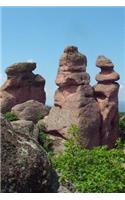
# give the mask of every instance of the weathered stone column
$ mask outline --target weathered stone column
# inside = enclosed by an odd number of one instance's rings
[[[94,87],[95,91],[96,98],[98,102],[100,109],[101,114],[102,116],[101,135],[101,145],[108,145],[109,148],[112,148],[114,145],[119,134],[118,127],[118,96],[119,84],[114,81],[116,81],[120,78],[118,73],[117,73],[113,70],[114,66],[111,60],[103,56],[99,56],[96,61],[96,66],[100,68],[101,70],[101,72],[100,73],[96,75],[97,85]]]
[[[100,112],[98,104],[94,97],[94,93],[93,88],[89,85],[90,79],[89,75],[90,74],[86,73],[87,59],[84,55],[78,52],[78,47],[71,46],[64,49],[64,52],[60,59],[58,73],[56,79],[56,83],[58,87],[57,91],[55,92],[54,105],[51,110],[48,116],[44,120],[46,128],[51,134],[56,135],[54,139],[56,147],[58,146],[59,148],[58,150],[62,149],[63,145],[62,144],[64,138],[68,138],[68,134],[67,131],[71,126],[73,124],[77,125],[80,131],[80,143],[83,147],[90,148],[94,146],[98,146],[100,139]]]

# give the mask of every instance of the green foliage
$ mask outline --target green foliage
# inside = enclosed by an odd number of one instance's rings
[[[119,119],[119,126],[122,132],[123,130],[125,133],[125,121],[121,119]]]
[[[77,126],[78,125],[72,124],[68,131],[68,133],[70,140],[67,142],[73,143],[71,144],[78,143],[79,139],[80,130],[79,129]]]
[[[125,112],[119,112],[119,118],[121,118],[124,114],[125,116]]]
[[[9,121],[14,121],[18,120],[17,116],[12,112],[8,112],[4,114],[5,119]]]
[[[125,148],[125,143],[123,139],[122,138],[118,138],[116,142],[116,145],[117,149],[121,149]]]
[[[38,140],[41,146],[47,151],[49,156],[51,156],[53,154],[52,141],[47,134],[46,132],[45,134],[45,128],[43,123],[42,123],[37,126],[39,130],[39,133]]]
[[[106,146],[98,147],[95,148],[91,150],[81,148],[77,143],[75,140],[74,136],[76,136],[76,132],[78,131],[78,128],[73,125],[70,129],[69,131],[72,135],[71,139],[68,142],[67,140],[65,145],[66,147],[65,152],[61,154],[53,156],[52,160],[53,164],[53,165],[57,170],[59,174],[60,178],[60,182],[61,181],[63,185],[71,184],[72,182],[73,188],[72,192],[81,192],[88,193],[86,192],[95,193],[97,192],[100,193],[125,192],[125,170],[123,166],[125,162],[125,155],[120,147],[110,150],[108,150]]]
[[[124,138],[125,138],[125,117],[124,119],[125,113],[124,112],[120,112],[122,113],[119,113],[119,129],[121,130],[122,138]],[[123,139],[123,140],[124,140],[125,139]],[[124,144],[124,141],[123,142]]]
[[[41,145],[48,153],[52,152],[52,142],[48,135],[46,133],[42,132],[40,132],[39,135],[39,142]]]
[[[44,114],[42,112],[38,112],[37,115],[37,121],[38,121],[44,118]]]

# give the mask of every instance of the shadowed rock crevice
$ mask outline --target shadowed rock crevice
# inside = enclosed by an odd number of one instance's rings
[[[67,138],[61,134],[60,133],[60,132],[56,130],[52,130],[51,132],[51,130],[49,131],[45,130],[46,134],[53,136],[59,137],[66,140]]]

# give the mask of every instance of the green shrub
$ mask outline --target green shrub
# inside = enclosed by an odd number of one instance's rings
[[[12,112],[8,112],[4,114],[5,119],[9,121],[14,121],[18,120],[17,116]]]
[[[116,145],[115,145],[117,149],[124,149],[125,147],[125,143],[123,138],[118,138],[116,142]]]
[[[38,112],[37,115],[37,121],[38,121],[44,118],[44,114],[42,112]]]
[[[69,184],[73,185],[73,192],[94,193],[104,193],[121,192],[125,192],[125,170],[123,166],[123,163],[125,163],[125,155],[122,150],[120,146],[117,148],[110,150],[108,150],[106,146],[101,147],[97,147],[91,150],[81,148],[75,141],[74,135],[75,137],[77,133],[74,133],[74,130],[77,131],[79,130],[74,126],[72,126],[69,131],[70,132],[72,136],[70,140],[65,143],[65,149],[64,153],[58,155],[54,155],[52,158],[53,165],[57,170],[58,171],[60,180],[63,185],[67,185]]]
[[[125,132],[125,122],[124,121],[120,119],[119,122],[119,126],[120,130]]]
[[[121,118],[124,114],[125,116],[125,112],[119,112],[119,118]]]
[[[121,140],[121,144],[122,146],[122,142],[124,146],[125,144],[125,119],[124,115],[125,117],[125,112],[120,112],[119,115],[119,126],[120,134],[122,139]]]
[[[39,142],[42,147],[49,153],[52,153],[52,141],[46,133],[42,132],[40,132],[39,135]]]
[[[45,134],[45,128],[44,123],[41,122],[41,123],[37,125],[37,126],[39,130],[38,140],[41,146],[46,150],[49,155],[53,154],[52,141],[47,134],[46,132]]]

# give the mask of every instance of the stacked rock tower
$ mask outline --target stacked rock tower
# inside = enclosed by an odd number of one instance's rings
[[[86,71],[87,61],[87,57],[78,52],[78,48],[73,46],[68,46],[70,47],[65,48],[60,60],[59,65],[58,73],[56,79],[56,83],[58,87],[57,91],[55,92],[54,105],[51,110],[49,114],[44,121],[46,128],[50,133],[55,133],[59,137],[55,137],[56,145],[61,146],[63,139],[61,138],[68,138],[68,130],[71,126],[73,124],[77,125],[80,131],[80,143],[83,147],[90,148],[94,146],[98,146],[100,139],[100,112],[98,104],[94,97],[94,93],[93,88],[89,85],[90,79],[89,75]]]
[[[118,96],[119,84],[115,82],[120,79],[119,74],[114,71],[114,66],[111,60],[103,56],[99,56],[96,61],[96,66],[100,68],[101,70],[101,72],[100,73],[96,75],[97,85],[94,87],[95,91],[96,98],[98,102],[100,109],[101,114],[102,116],[101,135],[101,139],[100,144],[103,145],[108,145],[109,148],[112,148],[114,145],[119,134],[118,127]]]

